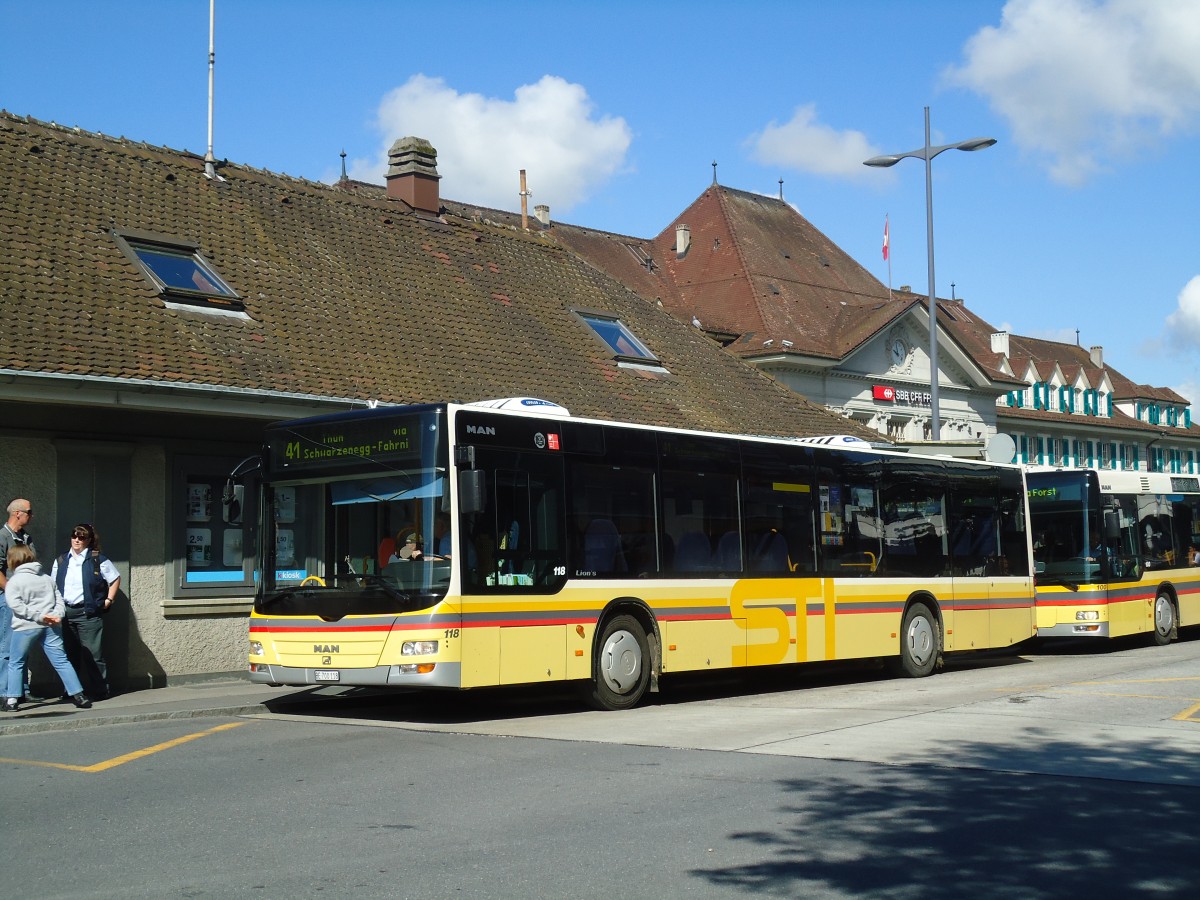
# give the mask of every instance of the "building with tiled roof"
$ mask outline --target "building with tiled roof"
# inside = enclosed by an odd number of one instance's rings
[[[536,396],[564,405],[575,414],[703,430],[798,436],[846,432],[870,439],[873,433],[799,396],[721,347],[706,332],[668,314],[668,297],[642,293],[544,232],[453,210],[441,201],[432,148],[419,140],[397,145],[387,187],[320,184],[223,162],[209,178],[200,156],[48,124],[0,113],[0,300],[4,315],[0,447],[0,494],[30,498],[37,510],[33,533],[43,555],[62,551],[74,522],[94,523],[122,576],[122,601],[106,626],[113,680],[137,687],[173,676],[234,670],[243,667],[252,569],[242,534],[221,528],[219,491],[232,467],[258,450],[265,422],[375,404]],[[648,350],[648,359],[618,355],[587,325],[580,313],[623,324]],[[215,556],[242,562],[244,578],[234,583],[201,576]]]
[[[892,292],[784,200],[712,184],[653,239],[591,233],[571,226],[554,226],[555,237],[645,296],[652,296],[682,321],[704,329],[733,353],[799,393],[901,446],[922,447],[932,439],[927,299],[903,290]],[[940,328],[940,451],[978,456],[983,442],[996,433],[996,401],[1021,383],[980,361],[950,333]]]
[[[1189,402],[1170,389],[1137,384],[1103,361],[1103,351],[1001,333],[958,299],[938,299],[937,318],[940,441],[932,443],[928,301],[907,288],[890,291],[785,201],[713,184],[654,238],[638,238],[555,225],[553,236],[645,297],[651,297],[685,323],[702,328],[734,354],[765,371],[800,394],[904,446],[960,455],[987,454],[1029,463],[1056,463],[1191,473],[1200,471],[1200,432],[1192,427]]]
[[[1200,427],[1192,424],[1189,402],[1173,390],[1137,384],[1106,363],[1102,349],[994,332],[996,364],[1021,378],[1023,386],[1006,394],[997,409],[998,428],[1013,437],[1017,460],[1033,464],[1094,466],[1110,469],[1200,474]]]

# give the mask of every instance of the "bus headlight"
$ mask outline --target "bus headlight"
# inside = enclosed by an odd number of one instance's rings
[[[1076,621],[1099,621],[1099,612],[1096,610],[1081,610],[1076,612]]]
[[[250,642],[250,656],[263,656],[263,646],[260,641],[252,640]]]
[[[411,656],[434,655],[438,652],[438,640],[426,640],[424,641],[404,641],[401,648],[401,654],[405,656]]]

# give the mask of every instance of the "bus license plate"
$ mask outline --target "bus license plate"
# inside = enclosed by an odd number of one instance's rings
[[[340,672],[336,670],[317,670],[315,673],[315,680],[319,682],[336,682],[340,680]]]

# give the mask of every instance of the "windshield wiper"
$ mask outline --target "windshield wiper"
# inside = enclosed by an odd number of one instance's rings
[[[1077,593],[1080,588],[1080,583],[1074,580],[1070,580],[1060,576],[1050,576],[1052,577],[1039,576],[1035,581],[1035,586],[1044,586],[1053,585],[1064,586]]]

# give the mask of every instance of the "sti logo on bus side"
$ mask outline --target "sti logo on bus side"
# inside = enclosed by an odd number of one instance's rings
[[[496,431],[495,427],[489,426],[483,426],[469,425],[466,426],[466,433],[474,435],[485,435],[494,436],[496,435]]]
[[[340,653],[340,645],[327,645],[317,644],[313,646],[313,653],[320,654]]]

